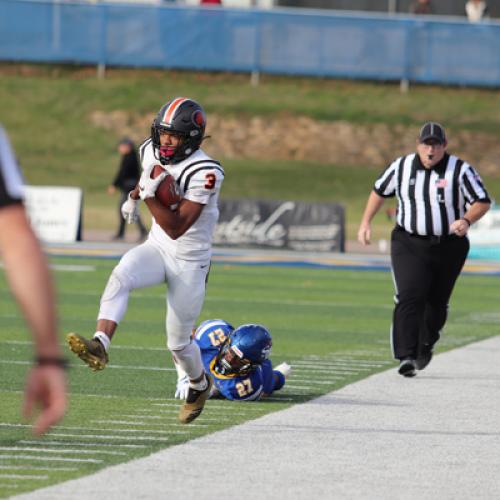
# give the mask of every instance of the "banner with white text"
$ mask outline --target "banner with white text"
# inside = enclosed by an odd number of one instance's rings
[[[25,204],[31,225],[40,240],[44,242],[57,243],[69,243],[81,240],[82,218],[82,204],[83,198],[81,189],[73,187],[45,186],[25,186]]]
[[[344,252],[345,246],[345,224],[344,207],[338,204],[311,203],[288,201],[241,200],[219,200],[220,215],[214,237],[214,244],[224,246],[254,247],[284,249],[315,252]]]

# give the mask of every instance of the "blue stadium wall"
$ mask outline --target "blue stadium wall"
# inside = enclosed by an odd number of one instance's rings
[[[110,66],[147,67],[178,69],[248,72],[378,80],[405,80],[417,82],[499,87],[500,82],[500,21],[491,21],[476,25],[459,18],[423,17],[294,9],[253,10],[105,3],[54,2],[31,0],[1,0],[0,5],[0,60],[24,62],[99,64]]]

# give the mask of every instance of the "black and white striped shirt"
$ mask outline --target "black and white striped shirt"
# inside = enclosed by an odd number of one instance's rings
[[[467,206],[476,202],[490,202],[488,194],[479,175],[472,166],[455,156],[446,154],[440,162],[431,169],[426,169],[422,164],[418,155],[414,153],[397,159],[389,166],[375,182],[374,191],[382,197],[389,197],[396,196],[398,200],[397,215],[397,224],[410,233],[426,236],[438,236],[449,233],[449,225],[464,216]]]
[[[0,207],[22,202],[24,194],[24,184],[22,176],[18,167],[14,153],[4,129],[0,125]]]

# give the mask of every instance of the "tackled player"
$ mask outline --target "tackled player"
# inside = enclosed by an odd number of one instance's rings
[[[291,367],[287,363],[283,363],[274,368],[269,358],[272,346],[272,339],[270,333],[264,326],[256,324],[246,324],[235,328],[226,321],[219,318],[202,322],[193,335],[195,342],[199,345],[206,372],[211,376],[214,385],[211,392],[210,397],[222,397],[229,400],[242,401],[254,401],[269,395],[283,387],[286,379],[291,374]],[[175,398],[185,399],[188,393],[189,379],[177,363],[178,380]]]
[[[218,199],[224,173],[220,163],[212,159],[200,149],[205,134],[206,118],[203,108],[191,98],[179,97],[168,101],[160,110],[152,124],[150,137],[138,148],[143,171],[137,187],[132,191],[122,207],[122,215],[130,224],[137,216],[139,199],[144,201],[153,216],[153,224],[147,240],[124,255],[113,271],[102,295],[95,334],[91,340],[72,332],[67,338],[71,350],[94,370],[105,369],[111,340],[126,311],[129,295],[132,290],[164,283],[169,286],[166,292],[167,304],[166,324],[167,346],[177,363],[188,376],[189,384],[186,400],[180,409],[179,420],[183,423],[189,423],[199,416],[210,393],[212,382],[204,370],[199,347],[190,337],[204,301],[206,283],[210,266],[212,237],[219,214]],[[177,184],[181,198],[177,208],[172,210],[155,197],[156,190],[167,175],[171,175]],[[153,179],[151,174],[156,165],[161,165],[165,171]]]

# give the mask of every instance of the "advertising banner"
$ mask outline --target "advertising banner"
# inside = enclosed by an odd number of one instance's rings
[[[214,237],[214,244],[224,246],[254,247],[283,249],[316,252],[344,252],[345,230],[344,210],[342,206],[337,204],[309,203],[290,201],[234,200],[219,200],[220,215]]]
[[[25,186],[25,204],[31,224],[39,239],[44,242],[57,243],[69,243],[81,240],[82,206],[83,197],[81,188],[52,186]]]
[[[483,217],[470,228],[468,232],[468,236],[472,246],[485,245],[495,245],[500,246],[500,207],[494,207],[488,211]]]

